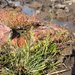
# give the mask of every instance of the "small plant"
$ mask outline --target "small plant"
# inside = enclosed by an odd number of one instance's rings
[[[0,75],[41,75],[46,73],[48,69],[49,70],[53,70],[57,68],[58,63],[59,63],[57,58],[59,51],[57,48],[56,44],[51,42],[48,36],[46,39],[38,41],[38,42],[32,45],[31,44],[31,40],[27,40],[27,42],[24,47],[20,48],[17,47],[15,48],[9,44],[4,47],[4,48],[0,50],[0,68],[1,70],[0,73],[1,71]]]

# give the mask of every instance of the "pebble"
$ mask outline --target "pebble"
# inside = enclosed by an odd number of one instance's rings
[[[32,8],[25,6],[22,8],[22,12],[29,15],[32,15],[36,13],[36,11]]]
[[[65,7],[65,11],[68,12],[69,12],[69,8],[67,7]]]
[[[72,5],[72,2],[70,2],[69,5]]]
[[[58,4],[54,6],[57,8],[65,8],[67,6],[62,4]]]
[[[34,1],[30,4],[32,5],[28,5],[31,7],[35,9],[38,9],[42,7],[42,4],[36,1]]]

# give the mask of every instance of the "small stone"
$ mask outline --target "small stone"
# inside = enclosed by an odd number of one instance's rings
[[[60,20],[61,21],[66,21],[67,19],[67,14],[64,10],[60,9],[58,9],[56,13],[56,19]]]
[[[65,11],[68,12],[69,12],[69,8],[67,7],[65,7]]]
[[[69,5],[72,5],[72,2],[70,2]]]
[[[36,10],[36,14],[40,14],[42,12],[40,10]]]
[[[20,36],[19,38],[17,37],[16,36],[13,40],[12,38],[12,42],[11,42],[13,46],[16,46],[21,47],[25,46],[26,42],[26,38],[25,40],[24,36]]]
[[[54,6],[57,8],[63,9],[67,6],[66,5],[58,4]]]
[[[75,37],[75,32],[73,34]]]
[[[28,5],[31,7],[35,9],[38,9],[42,7],[42,4],[36,1],[35,1],[30,4],[32,5]]]

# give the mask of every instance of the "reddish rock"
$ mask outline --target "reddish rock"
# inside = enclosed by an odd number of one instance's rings
[[[13,40],[12,38],[12,42],[11,40],[13,46],[17,46],[17,44],[18,38],[16,36]]]
[[[18,38],[18,42],[17,43],[19,47],[21,47],[25,46],[26,42],[26,39],[22,36]]]
[[[26,38],[25,40],[24,36],[20,36],[19,38],[15,37],[17,38],[12,39],[12,45],[15,46],[21,47],[25,46],[26,42]]]
[[[33,30],[34,35],[33,40],[34,41],[39,41],[37,40],[42,39],[48,35],[49,35],[51,40],[53,41],[57,41],[61,40],[61,41],[68,38],[68,35],[71,33],[67,32],[69,31],[63,28],[53,24],[54,25],[47,26],[49,27],[45,26],[41,26],[36,29]]]
[[[10,37],[12,32],[10,28],[5,25],[1,24],[0,25],[0,45],[2,45],[6,43]]]
[[[33,24],[33,23],[37,24],[38,23],[38,19],[37,18],[33,16],[29,16],[23,13],[13,10],[5,10],[1,9],[0,12],[0,24],[5,24],[7,26],[11,28],[16,28],[14,29],[19,28],[21,28],[19,27],[23,28],[27,26],[27,27],[30,26],[30,28]]]

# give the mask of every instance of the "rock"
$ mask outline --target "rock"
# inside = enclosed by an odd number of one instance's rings
[[[0,47],[1,47],[8,43],[8,41],[11,39],[11,44],[11,45],[21,47],[25,46],[26,42],[26,38],[25,40],[24,36],[16,37],[12,39],[11,38],[12,34],[14,33],[12,33],[12,29],[11,29],[5,25],[1,24],[0,25]],[[15,35],[13,35],[13,36],[14,36]]]
[[[10,6],[12,5],[21,7],[20,1],[9,1],[7,2],[11,5]]]
[[[35,14],[36,12],[34,9],[26,6],[25,5],[22,9],[22,12],[26,14],[31,15],[31,16]]]
[[[55,8],[64,9],[65,9],[66,5],[61,4],[57,4],[56,6],[55,4]]]
[[[12,31],[9,27],[5,26],[7,25],[0,24],[0,46],[6,43],[8,43],[6,42],[10,39]]]
[[[38,39],[43,39],[48,35],[50,35],[50,39],[53,41],[57,41],[61,40],[61,41],[67,38],[69,33],[68,30],[65,29],[61,27],[54,24],[49,24],[48,28],[47,26],[41,26],[36,29],[33,30],[34,36],[33,40],[34,38],[34,42],[40,40]],[[57,35],[59,34],[59,31],[61,35]]]
[[[22,6],[27,5],[25,4],[29,4],[34,0],[19,0]]]
[[[65,7],[65,11],[69,13],[69,8],[67,7]]]
[[[0,23],[2,23],[6,25],[12,29],[13,28],[17,29],[20,28],[24,28],[29,27],[30,28],[32,26],[36,26],[37,23],[38,25],[39,21],[36,16],[32,15],[34,16],[30,16],[21,12],[18,12],[14,10],[7,10],[1,9],[0,12]]]
[[[36,14],[40,14],[41,12],[41,10],[36,10]]]
[[[24,36],[19,36],[21,37],[16,37],[12,39],[12,42],[11,42],[13,46],[16,46],[21,47],[25,46],[26,42],[26,38],[25,40]]]
[[[4,0],[0,0],[0,7],[2,8],[6,6],[7,4],[8,3]]]
[[[64,10],[60,9],[59,8],[56,12],[56,19],[57,19],[61,21],[67,21],[67,15],[68,15]]]
[[[38,9],[42,7],[42,4],[36,1],[33,2],[29,5],[31,8]]]
[[[69,2],[71,3],[67,3],[70,5],[72,5],[72,2]]]

